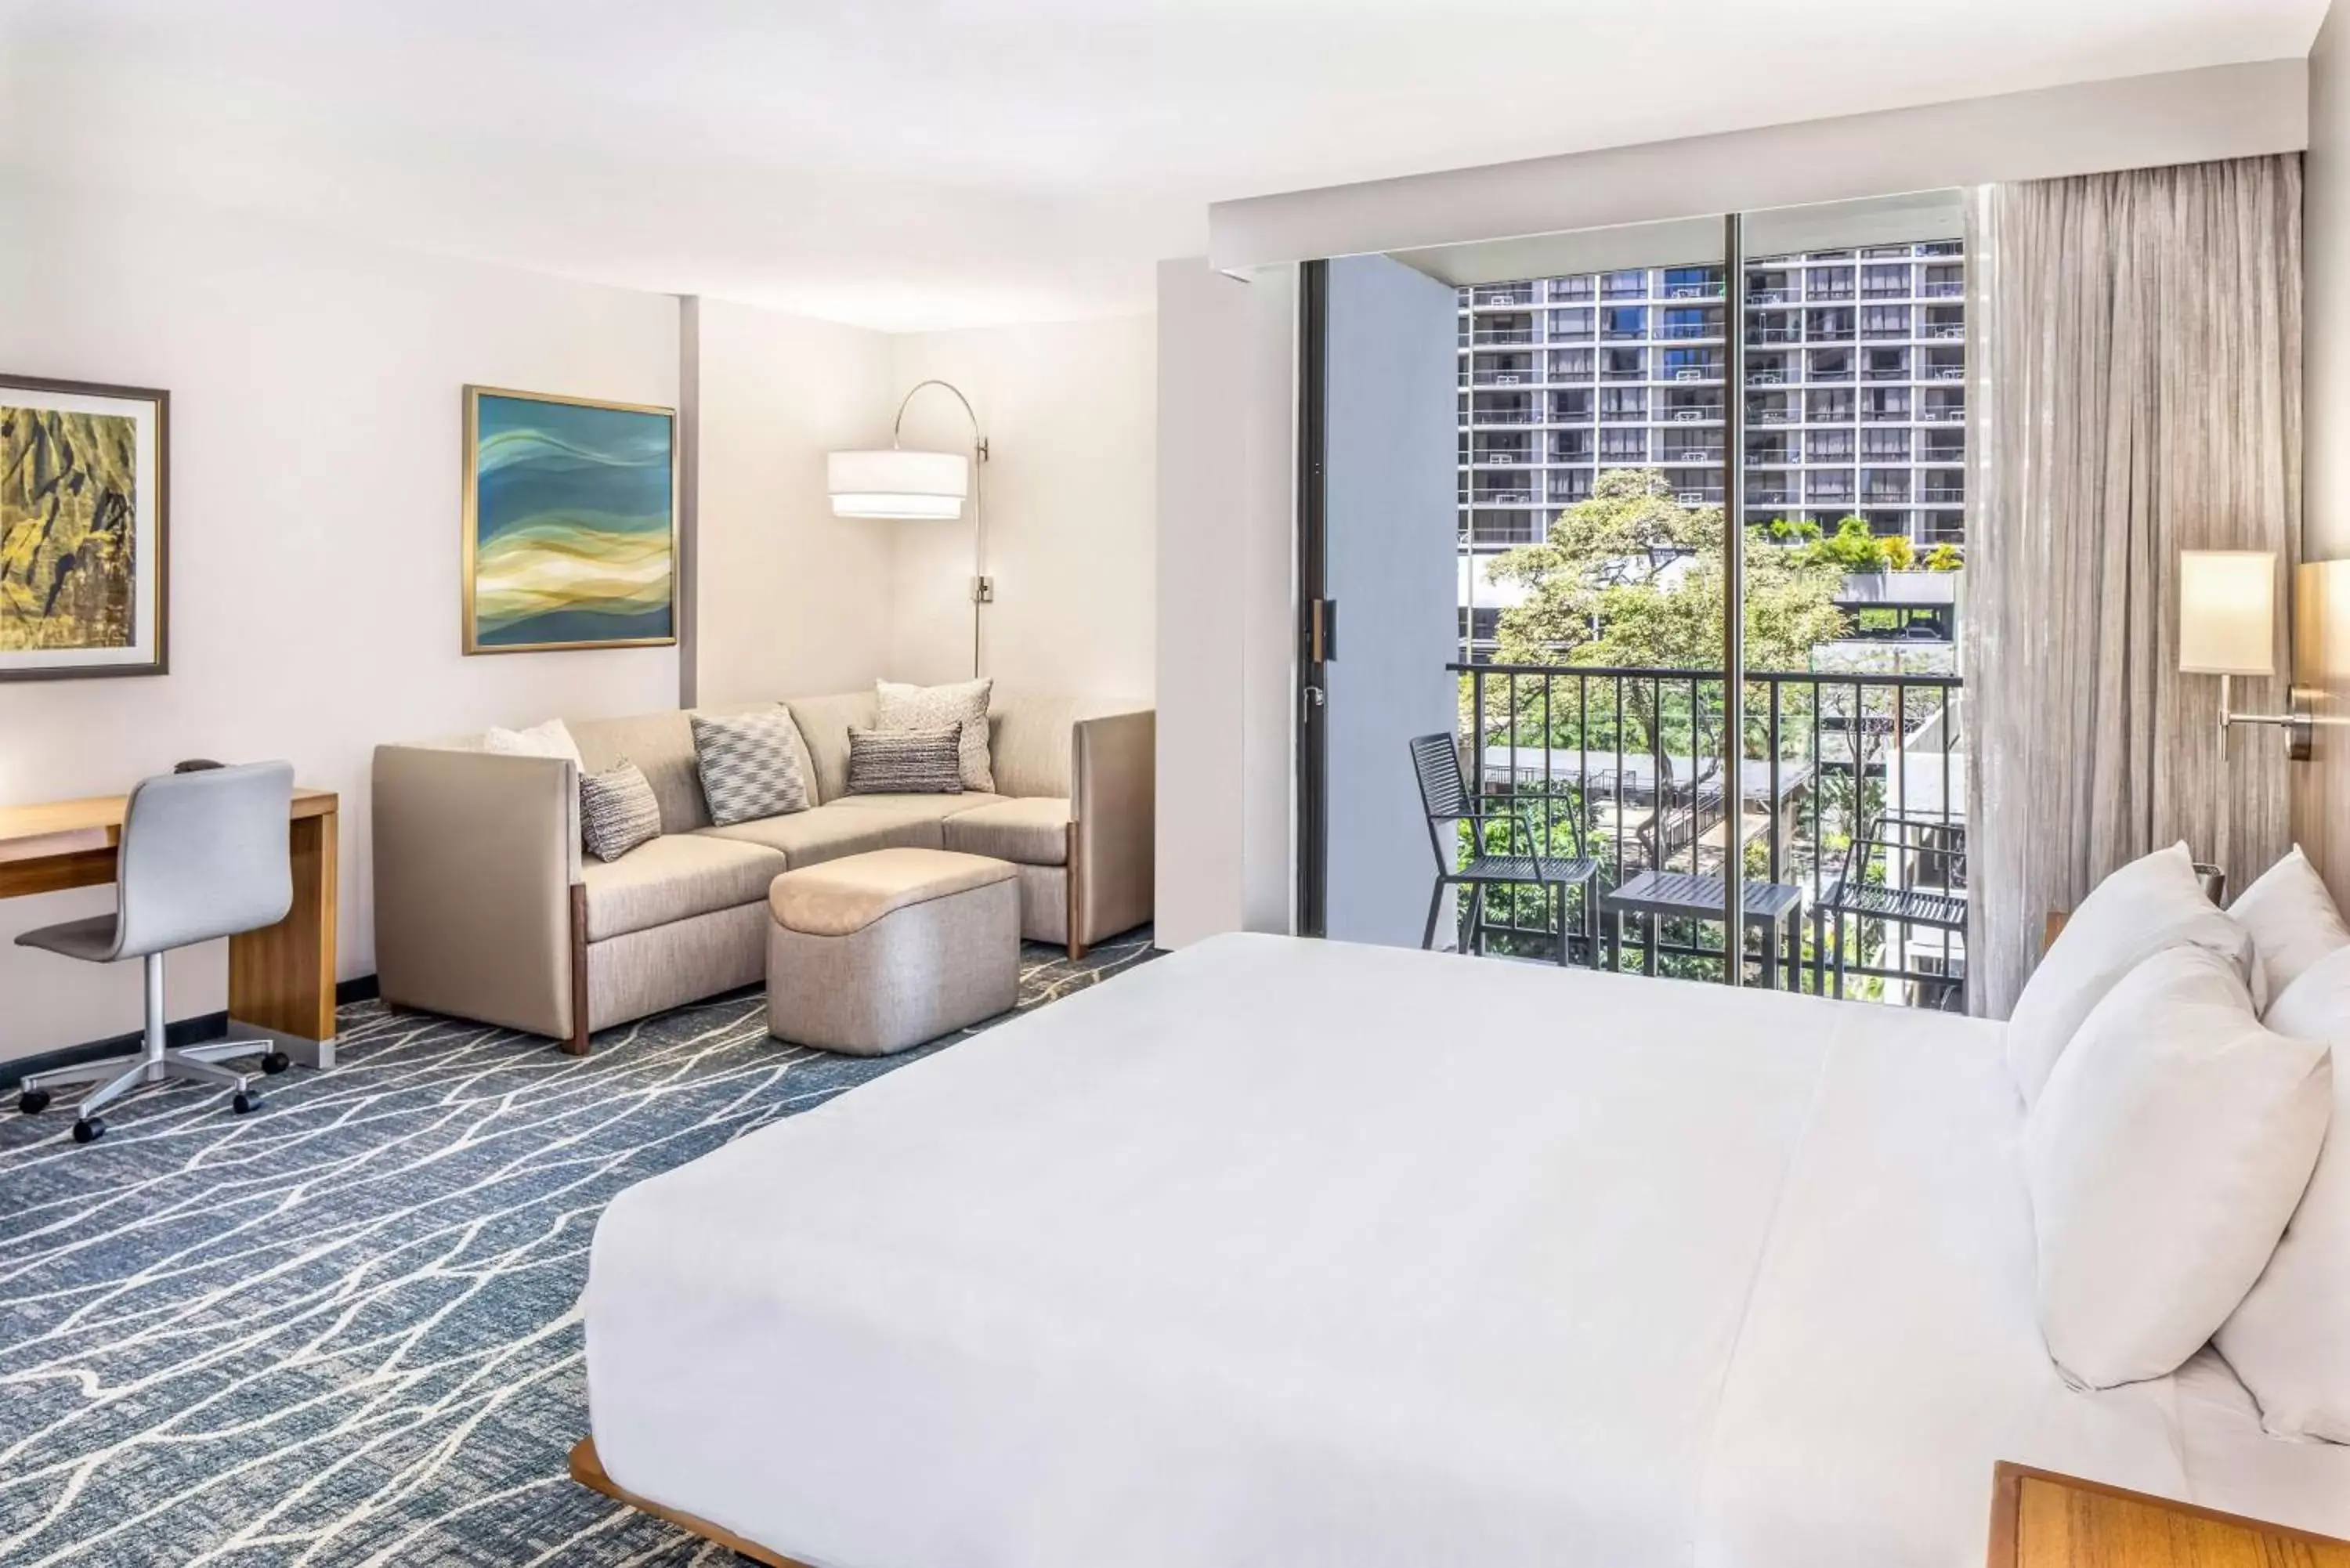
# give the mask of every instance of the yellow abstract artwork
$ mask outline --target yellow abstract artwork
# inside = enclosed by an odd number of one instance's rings
[[[136,494],[139,425],[133,417],[12,406],[0,400],[0,653],[128,649],[136,634]]]

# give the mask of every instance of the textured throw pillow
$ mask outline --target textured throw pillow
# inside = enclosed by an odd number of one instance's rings
[[[929,730],[889,732],[851,728],[847,790],[848,794],[960,794],[963,787],[958,754],[960,732],[957,726],[946,726]]]
[[[2274,1435],[2350,1443],[2350,1070],[2335,1063],[2334,1117],[2307,1188],[2264,1272],[2218,1334],[2217,1347],[2260,1405],[2263,1427]],[[2350,947],[2344,947],[2312,964],[2275,998],[2262,1020],[2264,1026],[2278,1033],[2350,1049]]]
[[[2057,1064],[2025,1126],[2022,1163],[2035,1218],[2039,1321],[2050,1353],[2071,1382],[2095,1388],[2159,1376],[2177,1369],[2217,1333],[2259,1279],[2308,1183],[2334,1106],[2330,1054],[2325,1044],[2281,1035],[2262,1026],[2234,959],[2189,945],[2159,951],[2126,974],[2097,1004]]]
[[[994,788],[990,745],[988,710],[993,686],[992,678],[981,680],[927,688],[877,680],[877,730],[884,732],[922,731],[951,725],[959,730],[959,770],[963,789],[992,793]]]
[[[727,715],[689,714],[699,776],[713,825],[723,826],[807,810],[807,790],[800,762],[804,750],[792,715],[779,704],[772,709]]]
[[[2321,878],[2297,845],[2234,900],[2228,912],[2248,930],[2262,964],[2271,1004],[2304,971],[2332,952],[2350,946],[2350,931]]]
[[[2007,1029],[2007,1056],[2011,1071],[2027,1106],[2035,1102],[2061,1054],[2092,1009],[2122,978],[2157,951],[2183,945],[2202,946],[2230,957],[2250,980],[2252,961],[2251,937],[2205,896],[2183,841],[2125,866],[2104,879],[2073,914],[2033,972],[2013,1008]]]
[[[557,717],[519,731],[494,726],[484,734],[483,750],[494,753],[560,758],[580,764],[582,758],[575,740],[563,721]]]
[[[658,801],[645,774],[633,763],[624,761],[601,774],[583,774],[580,781],[582,838],[587,851],[601,862],[614,862],[630,850],[660,836],[660,823]]]

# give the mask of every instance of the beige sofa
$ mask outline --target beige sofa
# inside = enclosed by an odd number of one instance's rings
[[[700,787],[688,715],[681,710],[567,725],[590,772],[629,761],[644,771],[660,804],[662,836],[608,865],[582,854],[575,765],[567,760],[487,753],[474,741],[379,746],[372,784],[376,955],[380,994],[388,1004],[450,1014],[555,1037],[583,1053],[590,1033],[763,980],[769,885],[780,871],[883,847],[962,849],[1018,866],[1023,937],[1068,945],[1071,954],[1152,916],[1155,714],[1063,699],[998,694],[990,716],[994,794],[848,795],[847,729],[874,724],[871,692],[787,700],[812,763],[809,811],[715,827]]]

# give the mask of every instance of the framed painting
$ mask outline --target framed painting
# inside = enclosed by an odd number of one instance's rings
[[[470,386],[464,388],[463,651],[476,654],[674,644],[677,472],[673,410]]]
[[[155,389],[0,375],[0,680],[164,674],[168,667],[168,392]]]

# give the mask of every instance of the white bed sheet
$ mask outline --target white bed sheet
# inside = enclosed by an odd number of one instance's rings
[[[2095,1397],[2064,1389],[2032,1324],[2030,1214],[2011,1153],[2021,1111],[2001,1065],[1998,1025],[1791,997],[1273,938],[1222,938],[1149,965],[629,1190],[598,1224],[586,1306],[591,1411],[600,1457],[619,1485],[826,1568],[1138,1568],[1266,1565],[1980,1563],[1992,1459],[2012,1458],[2340,1532],[2350,1503],[2350,1454],[2265,1438],[2223,1366]]]

